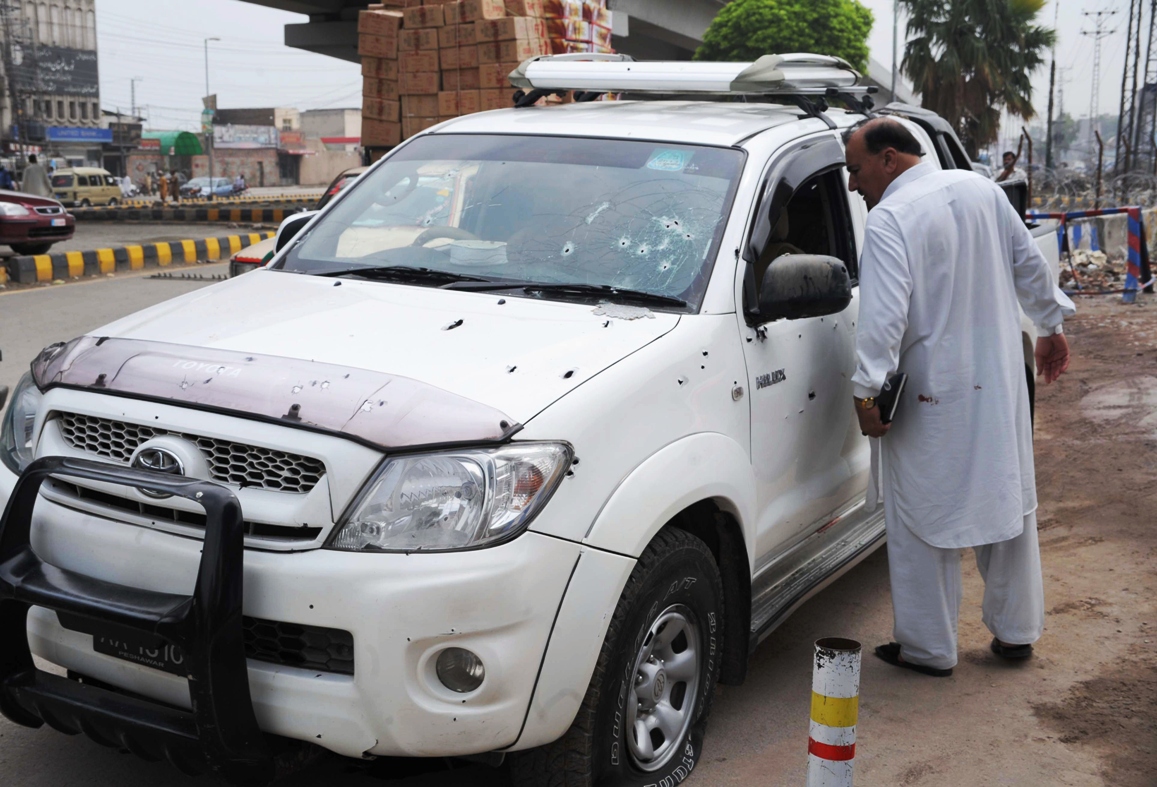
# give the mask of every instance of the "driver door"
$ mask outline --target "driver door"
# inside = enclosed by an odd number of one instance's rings
[[[784,254],[820,254],[841,258],[855,282],[857,255],[843,169],[844,153],[834,134],[826,134],[783,152],[770,166],[754,227],[765,221],[762,235],[768,239],[758,249],[748,248],[744,290],[745,350],[751,418],[751,459],[757,484],[757,570],[829,522],[861,492],[867,478],[868,442],[860,434],[851,403],[854,367],[854,328],[858,313],[858,289],[853,289],[853,302],[842,312],[828,316],[762,323],[758,316],[758,296],[763,272]]]

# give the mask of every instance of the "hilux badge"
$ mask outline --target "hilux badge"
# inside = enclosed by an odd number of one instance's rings
[[[757,390],[777,384],[786,380],[785,369],[779,369],[770,374],[765,374],[759,375],[756,379],[756,384]]]

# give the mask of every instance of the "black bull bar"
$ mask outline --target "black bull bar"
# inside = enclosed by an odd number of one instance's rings
[[[85,733],[104,744],[123,747],[146,759],[166,759],[185,772],[210,771],[229,783],[264,784],[275,778],[276,762],[256,720],[249,689],[242,625],[244,535],[240,503],[232,492],[216,483],[74,458],[45,457],[32,462],[18,479],[0,522],[0,713],[18,724],[36,728],[45,723],[67,734]],[[33,510],[42,483],[52,474],[165,492],[200,504],[207,514],[204,543],[193,595],[187,596],[136,589],[92,578],[42,562],[31,549],[30,536]],[[159,637],[185,651],[192,712],[44,672],[34,666],[26,631],[27,612],[34,605]]]

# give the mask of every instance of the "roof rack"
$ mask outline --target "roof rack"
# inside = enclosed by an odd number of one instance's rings
[[[831,89],[847,92],[858,87],[861,76],[847,61],[836,57],[806,53],[766,55],[751,63],[670,61],[636,61],[628,55],[575,54],[535,57],[523,62],[509,77],[514,86],[533,92],[550,92],[570,90],[599,93],[614,92],[634,92],[781,95],[831,95]],[[862,93],[867,91],[865,86],[859,86]]]

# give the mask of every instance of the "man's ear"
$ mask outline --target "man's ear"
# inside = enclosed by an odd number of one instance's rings
[[[892,174],[895,171],[897,163],[896,151],[892,148],[888,148],[883,151],[883,168],[888,174]]]

